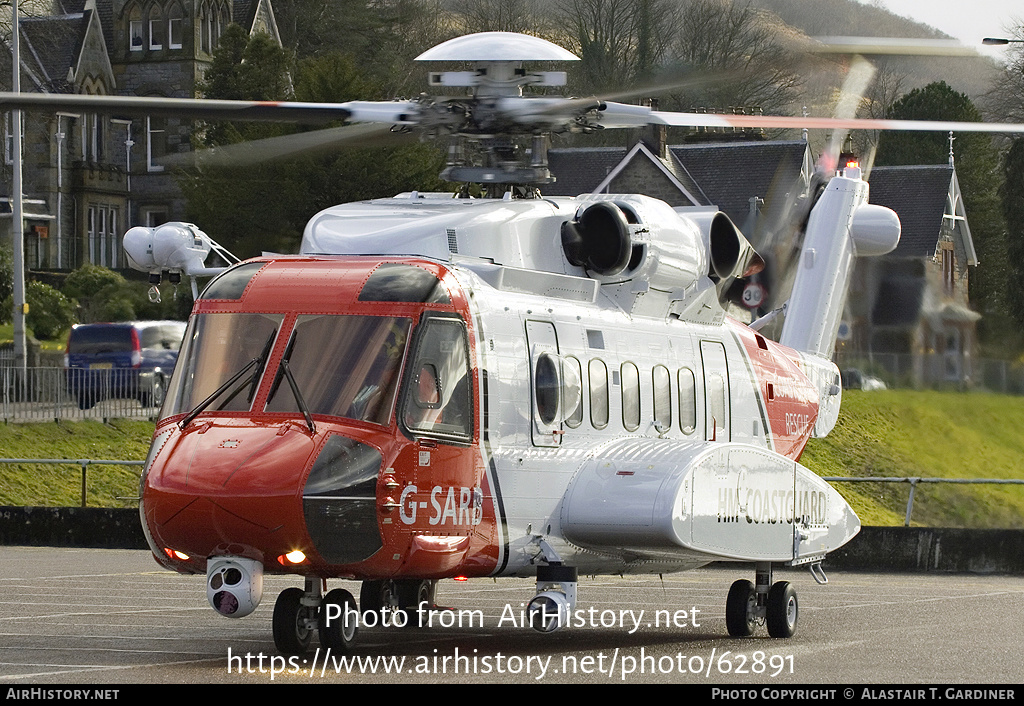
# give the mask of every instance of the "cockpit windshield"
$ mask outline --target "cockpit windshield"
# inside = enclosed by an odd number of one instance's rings
[[[281,314],[240,313],[213,313],[197,315],[193,318],[183,343],[162,416],[189,412],[195,409],[221,388],[218,394],[203,408],[210,411],[244,411],[250,409],[269,355],[284,318]],[[226,384],[244,370],[244,374],[230,384]]]
[[[284,357],[310,413],[338,416],[385,425],[389,424],[412,321],[404,318],[348,315],[304,315],[299,317]],[[300,412],[299,403],[279,368],[266,408],[268,412]]]
[[[283,358],[298,394],[287,378],[283,365],[269,366],[275,376],[265,410],[271,413],[325,414],[385,425],[389,424],[411,327],[409,318],[338,315],[302,315],[297,317]],[[250,411],[284,318],[283,314],[211,313],[195,315],[181,352],[163,416],[206,411]]]

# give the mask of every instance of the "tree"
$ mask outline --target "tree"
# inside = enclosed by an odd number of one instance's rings
[[[795,59],[780,42],[778,29],[774,26],[769,15],[750,6],[726,0],[691,0],[682,6],[677,33],[670,49],[676,72],[686,71],[707,79],[673,96],[675,109],[686,110],[703,107],[725,110],[732,106],[758,106],[769,112],[782,112],[791,105],[801,81]]]
[[[960,133],[955,136],[953,147],[956,170],[979,262],[969,284],[971,302],[984,316],[978,327],[983,342],[992,350],[1006,338],[1009,309],[1006,294],[1008,282],[1006,225],[999,198],[1002,179],[999,157],[990,137],[982,133]],[[958,93],[942,81],[909,92],[894,104],[889,116],[896,119],[923,120],[931,119],[972,122],[982,121],[981,113],[965,94]],[[948,162],[950,148],[948,134],[939,132],[886,132],[880,138],[876,160],[876,165],[943,164]]]
[[[30,309],[25,320],[26,325],[38,339],[51,340],[58,337],[75,323],[74,307],[61,292],[44,283],[30,280],[26,285],[26,301]],[[2,303],[3,310],[10,316],[13,308],[13,296],[8,296]]]
[[[1007,46],[1007,57],[1002,69],[993,81],[992,87],[985,95],[986,110],[994,119],[1024,124],[1024,44],[1012,44]],[[1024,22],[1018,21],[1008,34],[1019,39],[1024,39]]]
[[[1024,139],[1018,137],[1012,143],[1004,158],[1004,173],[1005,179],[1001,194],[1005,220],[1009,227],[1009,235],[1007,243],[1008,262],[1011,280],[1007,295],[1010,312],[1019,326],[1024,327]]]
[[[667,0],[560,0],[555,7],[556,24],[563,26],[569,49],[578,55],[582,61],[571,69],[574,76],[573,86],[580,92],[599,92],[618,91],[635,87],[637,81],[649,81],[662,61],[677,25],[676,4]]]
[[[189,218],[236,255],[247,258],[268,251],[288,252],[296,249],[306,222],[313,214],[336,203],[366,198],[390,196],[401,191],[437,189],[441,186],[437,175],[444,163],[439,152],[429,145],[416,144],[410,147],[384,148],[350,148],[343,151],[324,149],[321,153],[235,167],[202,167],[184,171],[178,181],[186,198]],[[279,98],[282,89],[294,75],[295,98],[301,101],[326,102],[381,99],[381,86],[350,56],[335,51],[299,60],[290,75],[281,59],[287,52],[269,50],[265,38],[253,37],[241,42],[236,37],[218,49],[204,85],[208,99],[244,96],[249,99],[270,100]],[[267,127],[234,126],[208,131],[205,141],[210,144],[234,143],[252,136],[265,136]],[[297,131],[295,126],[272,126],[280,135]],[[246,69],[236,66],[239,57],[245,57]],[[260,94],[261,85],[268,91]]]

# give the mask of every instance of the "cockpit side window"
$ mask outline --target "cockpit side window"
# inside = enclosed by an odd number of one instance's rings
[[[441,316],[429,316],[421,323],[416,335],[416,349],[406,380],[401,419],[404,427],[411,435],[435,437],[442,440],[469,441],[472,435],[473,423],[472,393],[466,327],[460,319]]]

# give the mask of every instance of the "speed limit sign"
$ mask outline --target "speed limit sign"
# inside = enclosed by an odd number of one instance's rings
[[[749,283],[743,288],[742,299],[743,305],[751,309],[756,309],[762,305],[766,297],[767,293],[764,287],[757,283]]]

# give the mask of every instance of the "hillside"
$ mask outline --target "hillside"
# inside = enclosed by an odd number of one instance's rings
[[[1021,462],[1024,457],[1024,398],[979,393],[969,394],[903,391],[845,392],[838,427],[825,439],[811,440],[800,462],[823,476],[907,476],[957,478],[1024,478]],[[912,523],[930,526],[1024,528],[1024,486],[968,485],[918,485]],[[902,524],[910,485],[904,483],[836,484],[866,524]]]
[[[933,27],[894,14],[883,8],[850,0],[816,0],[812,4],[802,0],[751,0],[752,5],[775,14],[785,23],[808,37],[829,36],[862,36],[873,37],[953,39]],[[955,57],[889,57],[875,61],[880,68],[905,76],[902,88],[905,92],[941,80],[975,100],[981,97],[989,88],[998,66],[988,57],[971,58]]]
[[[1020,460],[1024,458],[1024,398],[984,394],[900,391],[845,393],[841,417],[835,430],[827,439],[811,440],[800,462],[823,476],[908,476],[962,478],[1024,478]],[[147,422],[119,422],[113,425],[82,423],[4,425],[0,429],[0,446],[8,456],[46,458],[93,458],[143,460],[154,425]],[[1024,486],[924,485],[916,491],[913,518],[915,525],[990,528],[1024,528]],[[17,466],[4,464],[0,466],[0,505],[78,505],[80,497],[80,471],[78,466]],[[836,484],[866,525],[902,525],[909,487],[906,483]],[[137,468],[98,467],[88,469],[90,506],[133,507],[137,491]]]

